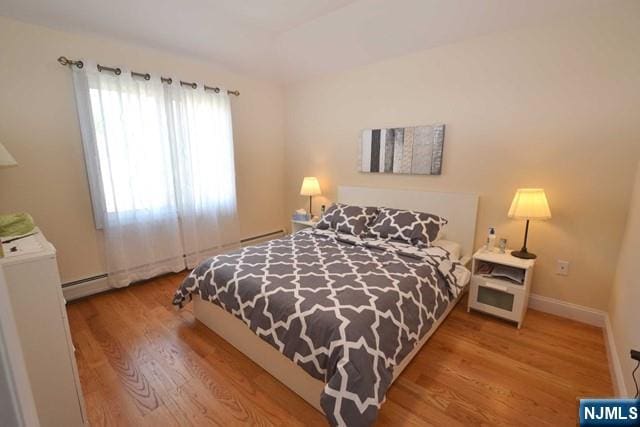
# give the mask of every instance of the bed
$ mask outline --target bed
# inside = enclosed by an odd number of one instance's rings
[[[175,294],[174,304],[181,306],[193,297],[195,317],[225,339],[324,414],[332,425],[370,425],[374,422],[387,390],[457,303],[468,281],[468,271],[463,267],[473,249],[478,197],[473,194],[392,190],[340,186],[338,190],[338,202],[363,206],[381,206],[435,213],[449,220],[439,239],[457,242],[461,259],[453,259],[447,246],[436,245],[420,249],[398,243],[347,236],[328,230],[304,230],[291,236],[204,261],[191,273]]]

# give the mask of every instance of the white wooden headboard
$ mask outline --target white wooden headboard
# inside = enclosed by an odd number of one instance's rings
[[[462,246],[462,256],[469,256],[473,254],[475,235],[477,214],[478,198],[477,194],[465,193],[435,192],[429,191],[384,189],[360,187],[338,186],[338,202],[366,206],[374,206],[413,210],[436,214],[448,219],[445,238],[458,243]]]

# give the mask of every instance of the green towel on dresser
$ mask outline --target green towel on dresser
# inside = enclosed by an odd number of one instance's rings
[[[35,227],[32,217],[26,213],[18,213],[14,214],[0,215],[0,237],[17,236],[31,232]]]

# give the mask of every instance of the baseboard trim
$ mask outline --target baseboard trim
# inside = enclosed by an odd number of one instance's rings
[[[601,327],[605,328],[605,320],[607,317],[607,313],[603,311],[575,304],[536,294],[530,294],[528,307],[532,309],[541,311],[595,326]]]
[[[282,229],[263,234],[242,239],[240,242],[241,247],[246,247],[266,242],[275,239],[280,238],[285,236],[285,231]]]
[[[62,290],[64,297],[67,301],[70,301],[103,292],[111,289],[108,283],[107,275],[103,275],[84,280],[80,280],[64,285]]]
[[[605,325],[603,329],[607,354],[614,392],[619,397],[623,397],[627,396],[627,390],[623,372],[616,346],[612,328],[609,316],[605,313]]]
[[[68,301],[70,301],[103,292],[111,289],[108,283],[108,278],[106,273],[101,275],[73,281],[62,285],[64,298]],[[241,247],[245,247],[264,242],[277,238],[283,237],[285,233],[283,229],[247,238],[241,240]]]

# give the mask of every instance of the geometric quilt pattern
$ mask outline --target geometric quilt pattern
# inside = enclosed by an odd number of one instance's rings
[[[448,252],[438,247],[420,249],[407,245],[345,235],[333,231],[307,229],[290,236],[208,259],[193,270],[176,292],[173,303],[181,307],[194,294],[221,307],[246,323],[252,331],[325,385],[321,398],[321,405],[331,425],[365,426],[373,424],[392,380],[394,368],[406,357],[444,312],[451,298],[459,293],[469,279],[468,271],[458,263],[449,259]]]

